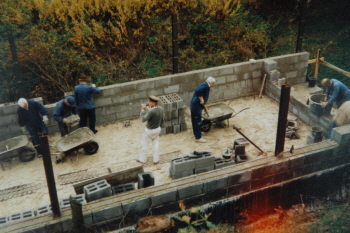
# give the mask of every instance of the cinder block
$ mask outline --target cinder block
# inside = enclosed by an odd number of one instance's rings
[[[180,128],[181,129],[179,124],[174,124],[173,127],[173,133],[175,134],[180,132]]]
[[[185,113],[184,108],[179,108],[178,111],[178,116],[185,116]]]
[[[151,200],[150,198],[146,198],[144,199],[140,199],[136,201],[124,204],[122,204],[123,211],[123,215],[129,215],[138,212],[144,211],[149,209],[151,205]]]
[[[167,126],[166,129],[166,134],[168,134],[173,133],[173,129],[172,124],[171,126]]]
[[[203,192],[203,183],[199,183],[190,186],[178,189],[179,199],[182,200],[186,198],[187,198],[202,194]]]
[[[83,205],[87,203],[85,197],[85,195],[83,194],[79,194],[81,195],[72,196],[73,200],[75,200],[79,202],[79,203]],[[60,209],[62,209],[70,207],[70,198],[64,198],[60,200]]]
[[[195,168],[194,171],[195,174],[197,174],[210,171],[215,169],[215,165],[213,164],[205,167],[203,167]]]
[[[240,163],[248,161],[248,157],[245,155],[239,155],[235,156],[235,161],[236,163]]]
[[[215,161],[215,169],[219,169],[223,167],[234,165],[236,164],[235,160],[234,159],[230,160],[224,160],[220,158],[217,158]]]
[[[179,124],[181,124],[185,123],[185,116],[179,116],[178,120],[179,122]]]
[[[86,199],[88,202],[107,197],[112,195],[112,191],[110,183],[109,185],[106,180],[102,180],[97,182],[84,186],[84,192]]]
[[[192,173],[195,166],[195,161],[188,156],[183,156],[185,157],[179,157],[172,159],[171,158],[170,165],[170,170],[171,168],[174,172],[178,172],[192,170]]]
[[[135,190],[135,184],[133,183],[126,183],[128,184],[124,184],[115,186],[112,187],[113,195],[117,195],[116,194],[125,192]]]
[[[161,205],[168,204],[174,202],[176,202],[177,190],[173,190],[173,191],[168,192],[157,195],[155,195],[151,197],[152,207],[153,207]]]
[[[272,70],[268,72],[267,72],[266,76],[267,80],[272,81],[276,81],[278,80],[280,76],[280,72],[276,70]]]
[[[118,205],[113,207],[103,209],[92,213],[94,223],[100,223],[100,222],[115,218],[122,217],[123,215],[122,205]]]
[[[36,211],[34,210],[30,210],[22,212],[21,212],[9,215],[8,218],[8,222],[11,223],[9,222],[14,222],[24,220],[30,218],[32,218],[36,216]]]
[[[186,131],[187,129],[187,124],[185,123],[180,123],[180,131],[183,132],[181,131]]]
[[[263,67],[266,72],[273,70],[277,70],[277,62],[274,61],[270,59],[264,59],[264,62]]]
[[[52,211],[51,204],[47,204],[49,205],[45,205],[37,208],[36,211],[37,214],[35,215],[40,216],[45,215],[51,213]]]
[[[245,153],[245,146],[243,145],[235,145],[235,155],[244,155]]]
[[[322,141],[322,137],[315,137],[317,138],[314,137],[310,134],[308,134],[307,137],[307,144],[311,144],[315,143],[320,142]]]
[[[176,110],[172,110],[171,113],[171,118],[174,119],[178,119],[179,117],[177,108]]]
[[[203,185],[203,193],[212,192],[217,190],[226,188],[227,187],[227,183],[228,179],[227,177],[223,177],[218,179],[206,182]]]
[[[179,119],[177,118],[176,119],[172,119],[171,121],[173,126],[174,125],[179,124]]]
[[[194,174],[194,169],[190,170],[180,171],[174,172],[170,167],[169,172],[169,176],[173,179],[177,179],[192,175]]]
[[[6,224],[8,221],[8,216],[4,216],[0,217],[0,225]]]
[[[155,183],[153,174],[150,172],[145,172],[147,173],[142,173],[138,174],[138,189],[143,188],[150,187],[148,186],[153,186],[154,184]]]

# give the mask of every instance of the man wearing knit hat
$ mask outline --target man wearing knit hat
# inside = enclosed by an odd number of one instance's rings
[[[207,103],[209,96],[210,89],[214,84],[217,81],[212,77],[208,77],[206,81],[198,86],[194,93],[190,104],[191,116],[193,131],[193,133],[195,137],[195,142],[199,142],[204,143],[208,141],[203,138],[202,137],[201,133],[202,121],[202,112],[203,108],[204,110],[208,115],[208,110],[205,105]]]
[[[68,96],[58,102],[55,108],[53,115],[53,119],[58,122],[58,126],[61,133],[61,137],[62,137],[68,134],[68,128],[67,124],[71,123],[69,119],[67,117],[71,116],[72,114],[76,115],[75,101],[73,97],[72,96]]]
[[[95,104],[93,100],[92,94],[100,94],[100,90],[97,88],[95,84],[90,85],[92,86],[87,85],[87,79],[85,75],[80,75],[79,80],[80,84],[75,87],[74,92],[75,102],[78,108],[80,117],[79,127],[85,127],[87,126],[87,122],[89,119],[89,127],[96,135],[97,131],[95,128],[96,119],[95,108]]]
[[[153,161],[156,165],[159,161],[159,136],[161,131],[161,127],[160,127],[163,122],[164,118],[164,112],[162,108],[158,104],[159,98],[155,96],[150,96],[147,105],[144,103],[141,107],[141,112],[140,114],[142,122],[147,121],[146,128],[143,134],[142,141],[142,150],[137,161],[143,163],[147,163],[147,158],[148,146],[151,141],[153,144]]]
[[[37,151],[37,158],[43,157],[42,156],[40,149],[39,137],[39,133],[48,132],[46,124],[48,124],[48,112],[43,105],[37,102],[21,98],[17,101],[19,106],[17,110],[18,118],[18,122],[24,134],[30,134],[33,144]]]

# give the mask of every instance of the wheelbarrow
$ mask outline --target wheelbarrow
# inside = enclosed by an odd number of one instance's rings
[[[68,156],[74,152],[78,152],[79,149],[83,148],[84,152],[88,155],[92,155],[96,153],[99,149],[99,145],[96,141],[92,140],[94,138],[94,134],[89,128],[85,127],[76,130],[68,134],[56,141],[55,146],[56,144],[56,147],[60,153],[55,153],[56,155],[56,163],[63,161],[64,156]]]
[[[207,106],[209,113],[209,115],[204,112],[204,110],[203,109],[202,116],[203,120],[202,121],[202,126],[201,128],[203,132],[207,132],[210,130],[213,123],[223,126],[223,121],[227,120],[227,127],[229,127],[229,119],[235,116],[244,110],[249,109],[249,107],[243,109],[238,112],[234,115],[233,116],[234,111],[231,107],[223,103],[217,103],[219,104],[215,104],[208,106]]]
[[[11,163],[11,160],[16,157],[20,157],[18,158],[23,162],[28,162],[34,159],[37,153],[35,149],[33,148],[26,135],[22,135],[0,142],[0,160],[2,168],[4,171],[4,167],[3,162],[6,161]]]

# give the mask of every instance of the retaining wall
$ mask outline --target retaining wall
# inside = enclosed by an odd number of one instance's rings
[[[275,80],[279,77],[285,77],[290,84],[301,83],[305,81],[307,66],[307,62],[310,55],[306,52],[298,53],[258,60],[233,64],[200,70],[165,76],[100,87],[101,93],[99,96],[95,96],[97,124],[119,120],[138,117],[140,112],[140,105],[147,101],[148,96],[153,95],[164,95],[176,93],[183,99],[184,103],[188,105],[192,97],[194,91],[199,84],[205,81],[207,77],[211,76],[215,77],[217,81],[211,91],[209,101],[215,101],[236,98],[248,95],[257,94],[260,89],[263,74],[267,74],[268,80]],[[0,104],[0,141],[8,139],[22,134],[17,122],[17,103]],[[59,132],[56,122],[50,118],[49,133]],[[51,118],[56,104],[56,103],[45,105]],[[41,97],[35,100],[43,102]],[[73,93],[67,93],[64,95],[69,95]]]

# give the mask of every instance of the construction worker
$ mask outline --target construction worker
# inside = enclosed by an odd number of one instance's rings
[[[47,127],[48,121],[48,112],[43,105],[37,102],[29,100],[28,101],[24,98],[21,98],[17,101],[19,106],[17,110],[18,118],[18,122],[24,134],[30,134],[33,144],[37,151],[37,158],[43,157],[42,156],[40,149],[39,137],[39,133],[47,133],[48,131]]]
[[[208,115],[208,110],[205,105],[207,103],[209,96],[210,89],[214,84],[217,81],[212,77],[208,77],[206,81],[198,86],[194,93],[190,104],[191,116],[193,131],[193,133],[195,137],[195,142],[199,142],[204,143],[207,141],[202,137],[201,129],[202,125],[202,109],[203,111],[203,108]]]
[[[329,103],[331,106],[335,100],[338,109],[345,101],[349,101],[350,99],[350,91],[346,85],[336,79],[330,79],[326,78],[322,80],[321,85],[326,88],[326,93],[325,102],[321,102],[322,107],[326,107]],[[329,98],[330,94],[332,98]],[[327,102],[328,97],[329,99]]]
[[[159,98],[155,96],[150,96],[147,104],[141,105],[141,111],[140,115],[142,122],[148,121],[147,122],[146,128],[143,134],[142,141],[142,150],[137,161],[143,163],[147,163],[147,154],[149,143],[152,142],[153,144],[153,163],[156,164],[159,162],[159,136],[161,131],[161,127],[160,127],[163,122],[164,118],[164,112],[162,108],[158,104]]]
[[[78,108],[80,118],[79,127],[85,127],[87,126],[87,122],[89,119],[89,127],[95,134],[98,132],[95,128],[96,118],[95,108],[95,104],[93,100],[92,94],[99,94],[100,90],[97,88],[95,84],[90,85],[92,86],[87,85],[87,79],[85,75],[80,75],[79,80],[80,84],[75,87],[74,92],[75,102]]]
[[[72,96],[68,96],[58,102],[55,108],[53,115],[53,119],[58,122],[58,126],[61,133],[61,137],[62,137],[68,134],[68,126],[71,122],[70,121],[67,117],[71,116],[73,114],[77,116],[79,119],[79,117],[76,113],[75,102],[74,98]]]

